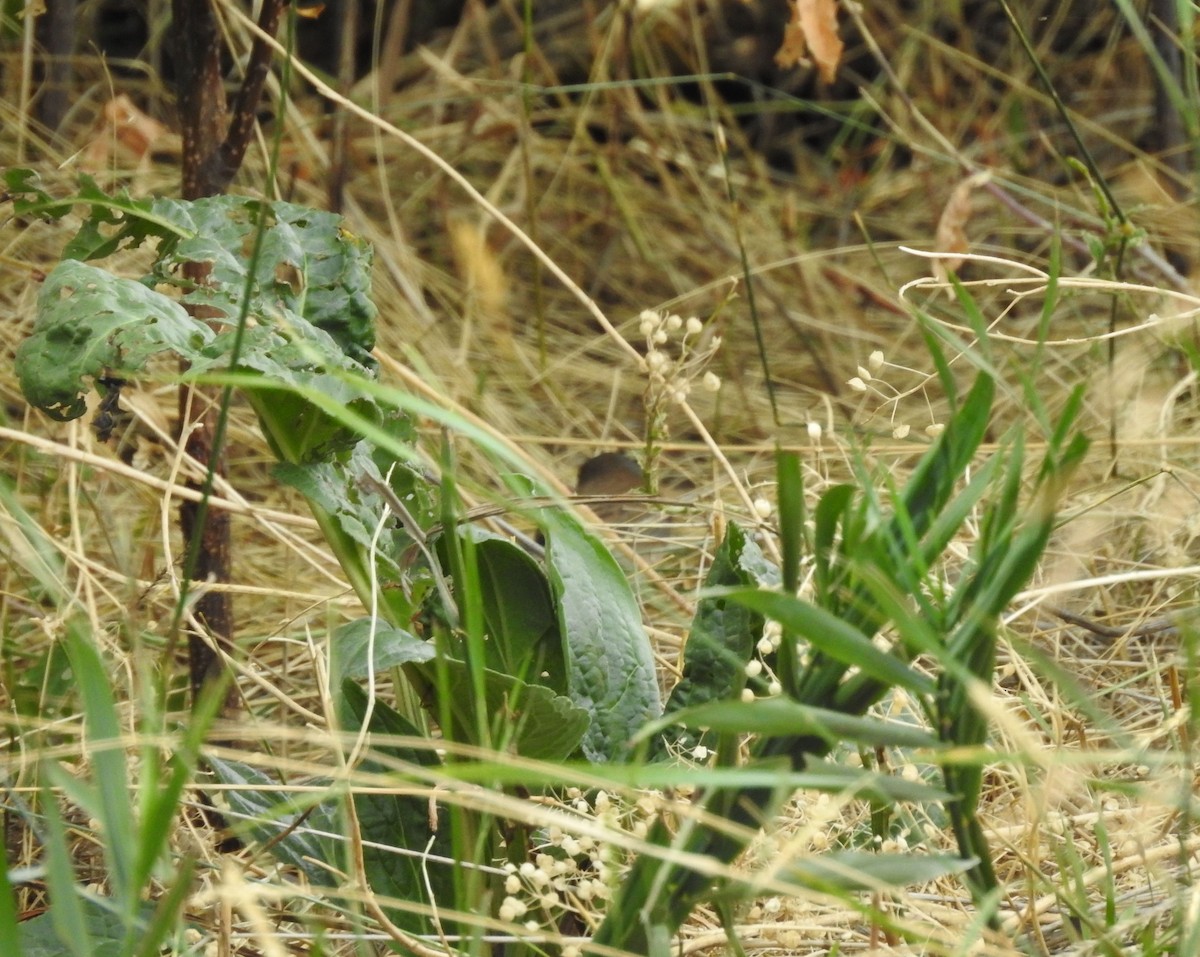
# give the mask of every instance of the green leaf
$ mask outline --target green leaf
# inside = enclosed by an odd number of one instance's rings
[[[67,583],[68,578],[60,548],[38,521],[26,508],[9,476],[0,476],[0,505],[7,519],[0,526],[0,535],[8,568],[14,572],[20,571],[27,580],[27,595],[38,601],[43,600],[56,607],[62,607],[71,601],[72,595]],[[58,656],[57,645],[52,645],[45,653],[47,657]],[[18,678],[32,678],[28,674]]]
[[[825,893],[842,894],[849,892],[876,891],[935,881],[944,877],[965,872],[975,865],[976,861],[944,855],[893,854],[847,851],[800,859],[783,868],[777,875],[782,880]]]
[[[541,787],[586,786],[590,788],[610,787],[664,790],[683,787],[734,790],[761,788],[801,789],[892,802],[929,803],[948,800],[954,796],[945,789],[895,776],[847,767],[811,758],[803,771],[790,771],[774,765],[757,764],[744,767],[711,767],[704,765],[661,763],[647,765],[639,763],[594,765],[582,763],[501,762],[497,761],[448,764],[440,772],[459,781]]]
[[[18,940],[18,923],[13,886],[9,877],[9,869],[6,846],[7,841],[0,841],[0,940]]]
[[[404,561],[404,552],[416,544],[394,515],[376,540],[375,529],[385,513],[386,503],[378,488],[387,486],[387,468],[381,470],[368,441],[358,443],[349,455],[328,462],[278,463],[272,474],[305,495],[325,537],[364,606],[379,600],[382,616],[398,624],[410,621],[415,611],[412,598],[414,579],[431,575],[426,565]],[[399,462],[391,470],[391,489],[401,501],[406,502],[417,526],[424,530],[429,522],[430,483]],[[404,419],[392,418],[384,420],[393,441],[406,441],[410,436],[397,434],[407,425]]]
[[[678,722],[690,727],[703,727],[721,733],[762,735],[772,737],[815,737],[832,744],[844,741],[854,741],[867,746],[887,746],[936,748],[939,744],[938,738],[923,729],[910,725],[845,714],[841,712],[807,705],[778,696],[747,701],[718,701],[686,709],[649,725],[643,733],[649,733],[670,722]]]
[[[286,203],[267,203],[245,196],[213,196],[189,202],[159,198],[147,208],[124,197],[112,199],[84,179],[81,195],[55,201],[27,171],[8,177],[30,213],[61,217],[73,204],[86,203],[93,212],[67,256],[105,256],[123,243],[134,245],[151,236],[161,240],[153,271],[139,282],[116,277],[68,258],[52,271],[41,294],[33,335],[18,349],[17,366],[26,398],[58,419],[76,418],[85,410],[83,397],[95,378],[106,373],[132,378],[145,374],[150,358],[169,352],[191,364],[193,376],[229,368],[236,347],[237,367],[263,377],[247,389],[273,450],[282,461],[320,461],[349,448],[360,438],[337,413],[304,398],[304,390],[316,391],[369,421],[379,417],[374,400],[356,384],[372,376],[375,308],[370,298],[371,247],[345,230],[336,215]],[[196,320],[174,299],[156,291],[161,285],[180,289],[183,303],[203,308],[207,321]],[[210,272],[202,284],[183,279],[187,263],[205,264]],[[262,227],[262,249],[253,262],[249,258]],[[110,239],[99,227],[120,228]]]
[[[335,887],[339,879],[329,870],[316,862],[336,862],[332,840],[321,836],[315,832],[337,832],[337,811],[328,801],[321,803],[320,798],[311,798],[305,803],[297,793],[281,790],[278,783],[257,769],[245,763],[212,757],[207,762],[219,782],[234,786],[224,792],[226,803],[239,817],[233,821],[234,831],[265,845],[269,844],[275,858],[302,871],[313,884]],[[317,791],[330,782],[308,782]]]
[[[774,591],[755,589],[736,589],[720,592],[728,599],[743,605],[779,622],[787,629],[808,641],[812,646],[835,660],[859,668],[862,673],[892,686],[901,687],[918,694],[933,693],[936,683],[928,677],[914,670],[898,658],[875,645],[869,637],[842,619],[803,600]]]
[[[87,260],[105,257],[123,248],[136,247],[149,238],[166,239],[178,238],[184,232],[175,224],[154,214],[152,200],[133,200],[125,189],[111,196],[99,188],[92,177],[85,174],[79,176],[79,193],[61,198],[53,197],[41,187],[41,179],[34,170],[17,168],[8,170],[3,174],[6,191],[14,198],[14,210],[19,217],[37,216],[49,220],[59,220],[79,205],[87,206],[87,215],[78,233],[67,243],[62,255],[63,259]]]
[[[843,484],[831,487],[821,495],[814,513],[814,555],[816,566],[815,592],[824,599],[832,593],[838,558],[835,545],[839,526],[844,524],[854,497],[854,486]]]
[[[374,322],[377,313],[370,296],[371,246],[348,231],[336,214],[284,202],[265,203],[252,197],[221,195],[188,202],[170,199],[155,200],[152,212],[179,226],[185,237],[163,247],[153,272],[157,281],[178,285],[181,266],[190,262],[210,264],[210,282],[187,290],[184,302],[217,308],[232,322],[248,304],[248,313],[260,319],[286,314],[322,331],[336,347],[322,358],[332,364],[338,352],[362,369],[373,370]],[[262,217],[265,221],[261,255],[254,264],[247,259]],[[242,303],[249,290],[250,302]]]
[[[110,957],[123,957],[127,952],[123,944],[126,929],[120,916],[113,912],[109,902],[102,898],[94,898],[79,892],[76,903],[69,905],[56,899],[48,911],[18,924],[16,935],[5,938],[5,943],[15,941],[17,949],[11,957]],[[77,910],[79,923],[70,940],[63,942],[56,922],[62,915],[57,911],[68,906]],[[140,906],[137,928],[146,928],[153,917],[153,905],[147,903]],[[4,950],[6,957],[10,956],[10,951]]]
[[[382,497],[372,489],[364,487],[357,479],[365,474],[384,485],[384,479],[363,443],[353,449],[349,461],[297,463],[280,462],[271,470],[274,477],[298,491],[315,507],[328,514],[346,536],[363,549],[371,549],[375,527],[384,511],[385,503]],[[382,557],[395,561],[394,549],[386,541],[381,544]]]
[[[338,628],[334,633],[331,646],[330,686],[339,689],[345,679],[366,677],[372,670],[377,673],[408,663],[430,661],[437,653],[432,645],[407,631],[382,620],[362,617]]]
[[[531,684],[543,684],[561,695],[567,692],[567,678],[557,614],[544,570],[526,551],[515,544],[476,527],[460,525],[460,533],[474,537],[484,616],[490,638],[486,644],[487,664],[492,670],[517,677]]]
[[[723,596],[703,597],[698,605],[684,650],[682,677],[671,692],[663,716],[707,702],[737,698],[746,682],[746,665],[754,656],[757,643],[763,634],[763,616]],[[766,561],[757,545],[735,523],[730,523],[705,580],[705,589],[744,587],[778,583],[778,571]],[[656,740],[656,753],[663,754],[671,742],[688,751],[700,742],[698,736],[665,732]]]
[[[142,891],[132,883],[136,868],[137,848],[135,826],[129,795],[126,758],[122,745],[122,730],[106,668],[81,620],[69,624],[66,637],[66,649],[82,698],[89,755],[95,778],[95,805],[85,809],[101,821],[104,834],[104,851],[114,898],[131,913]]]
[[[99,951],[91,937],[80,890],[77,884],[65,827],[54,794],[47,790],[42,794],[46,829],[45,860],[46,882],[55,903],[47,914],[55,935],[65,952],[76,957],[94,957]],[[118,926],[108,939],[120,938],[122,929]]]
[[[547,541],[546,560],[563,638],[570,700],[591,714],[591,723],[582,741],[583,755],[596,762],[614,760],[626,752],[633,734],[647,721],[662,713],[653,655],[636,600],[619,565],[605,547],[566,512],[545,508],[538,515]]]
[[[444,815],[442,827],[431,831],[429,796],[424,794],[402,793],[354,793],[353,798],[364,844],[363,852],[367,877],[375,894],[424,905],[455,900],[453,845],[448,829],[452,824],[453,815]],[[370,731],[375,735],[409,736],[415,730],[396,712],[381,701],[375,701],[371,714]],[[367,713],[367,694],[354,683],[343,682],[342,692],[349,717],[354,724],[361,724]],[[390,757],[393,761],[425,766],[437,760],[431,751],[376,745],[373,750]],[[390,916],[401,927],[414,933],[428,933],[435,929],[423,915],[399,908],[390,908]],[[395,775],[395,771],[370,760],[363,760],[361,770]],[[433,902],[429,900],[428,888],[432,890]]]
[[[560,760],[573,754],[580,746],[593,720],[590,712],[545,685],[527,683],[514,676],[486,669],[483,674],[486,713],[492,716],[492,741],[498,747],[505,745],[521,756],[541,760]],[[474,731],[476,726],[475,687],[470,670],[462,660],[448,659],[439,663],[447,678],[446,686],[438,692],[446,694],[458,727],[457,734],[465,740],[478,745]],[[431,684],[437,683],[437,672],[432,666],[427,666],[425,673]]]
[[[33,334],[21,344],[16,353],[16,366],[27,401],[61,421],[80,417],[86,409],[84,397],[91,381],[107,373],[131,375],[142,371],[153,356],[166,352],[184,356],[197,356],[201,348],[215,337],[211,329],[190,316],[179,304],[133,280],[118,278],[105,271],[71,259],[58,264],[47,277],[40,294]]]

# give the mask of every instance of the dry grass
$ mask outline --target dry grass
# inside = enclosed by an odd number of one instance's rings
[[[609,331],[518,237],[389,130],[352,120],[346,221],[375,245],[380,354],[385,377],[480,419],[518,449],[531,469],[570,487],[577,464],[597,450],[647,448],[647,377],[638,369],[640,311],[654,309],[698,316],[721,342],[708,367],[724,381],[716,396],[693,387],[686,408],[669,404],[658,436],[650,517],[610,531],[623,544],[668,676],[717,530],[728,519],[761,525],[749,504],[772,493],[774,437],[802,450],[811,493],[851,477],[855,460],[899,483],[945,408],[901,286],[930,272],[929,264],[899,247],[932,248],[939,211],[968,167],[987,166],[1006,195],[1076,239],[1097,222],[1091,195],[1059,162],[1073,147],[1029,70],[994,23],[940,21],[940,4],[916,4],[911,12],[864,11],[865,25],[901,85],[865,80],[861,98],[881,112],[873,130],[832,137],[805,129],[813,114],[782,118],[776,148],[790,151],[794,173],[770,169],[724,105],[686,100],[676,87],[606,84],[629,62],[704,58],[665,20],[634,36],[602,18],[589,36],[602,56],[586,90],[526,95],[517,78],[546,83],[546,64],[480,66],[466,36],[403,65],[407,80],[381,111],[462,175],[573,280],[612,325]],[[1192,754],[1179,629],[1148,635],[1138,627],[1167,617],[1185,626],[1194,599],[1200,490],[1195,377],[1178,346],[1191,344],[1191,301],[1153,261],[1131,256],[1124,277],[1146,289],[1066,288],[1050,325],[1051,344],[1034,357],[1040,295],[1016,284],[1027,265],[1045,270],[1053,235],[981,189],[968,228],[974,251],[1003,261],[969,263],[962,272],[995,332],[1005,389],[997,409],[996,432],[1028,418],[1019,377],[1032,374],[1052,417],[1071,387],[1090,382],[1084,425],[1095,442],[1089,465],[1063,497],[1063,522],[1040,575],[1008,622],[1009,646],[990,705],[997,751],[1016,755],[989,775],[983,812],[1008,892],[1001,906],[1006,935],[983,935],[964,892],[951,880],[881,901],[914,943],[891,946],[845,899],[772,895],[771,871],[782,859],[870,841],[869,807],[802,795],[751,864],[762,872],[764,895],[737,927],[749,953],[1009,953],[1019,932],[1054,954],[1103,952],[1075,941],[1068,902],[1084,902],[1098,922],[1109,894],[1128,929],[1111,931],[1112,952],[1191,899],[1197,838],[1177,807],[1191,788]],[[184,462],[171,436],[174,394],[168,384],[128,390],[134,420],[118,443],[97,445],[85,421],[60,426],[26,410],[10,362],[33,308],[37,274],[54,264],[65,232],[7,219],[1,231],[0,307],[8,317],[0,382],[4,475],[14,492],[0,511],[0,596],[7,719],[6,802],[24,802],[39,752],[79,746],[77,719],[56,712],[40,671],[69,603],[82,610],[130,694],[125,715],[136,733],[135,688],[161,655],[180,559],[173,498]],[[342,747],[320,732],[328,702],[319,681],[323,641],[356,605],[298,498],[271,479],[251,415],[235,416],[229,483],[216,504],[234,511],[240,685],[249,718],[240,730],[264,766],[302,776],[332,762]],[[1161,191],[1168,174],[1135,145],[1149,122],[1150,91],[1140,52],[1105,13],[1035,1],[1028,22],[1044,22],[1039,46],[1109,177],[1149,234],[1148,246],[1197,258],[1195,209]],[[242,862],[256,890],[222,870],[207,833],[182,828],[177,842],[212,864],[202,883],[227,904],[196,911],[203,927],[249,953],[283,947],[301,924],[276,922],[280,914],[322,911],[263,858]],[[292,199],[323,204],[328,153],[316,107],[307,102],[289,112],[286,146],[302,177],[286,183]],[[493,465],[462,442],[459,449],[474,505],[503,506]],[[739,259],[749,262],[780,420],[774,424]],[[719,921],[700,912],[683,936],[683,952],[715,952],[726,945]],[[943,824],[902,809],[901,833],[910,844],[950,848]],[[170,167],[109,171],[136,191],[172,188]],[[48,176],[71,157],[67,142],[51,140],[29,151]],[[846,386],[876,349],[887,361],[864,394]],[[907,300],[957,322],[943,292],[913,289]],[[1117,630],[1104,637],[1053,617],[1053,605]],[[35,849],[10,814],[10,855],[27,862]],[[1123,336],[1110,368],[1104,339],[1113,307]],[[1089,264],[1068,246],[1063,276],[1085,277]],[[74,135],[104,95],[85,90]],[[879,75],[864,44],[850,62],[867,76]],[[5,118],[0,149],[15,161],[14,123]],[[263,166],[254,159],[241,184],[258,188]],[[1185,314],[1167,334],[1148,316]],[[718,122],[729,135],[727,155],[713,134]],[[833,101],[830,109],[855,116],[855,103]]]

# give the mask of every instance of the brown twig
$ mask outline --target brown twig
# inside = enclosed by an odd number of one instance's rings
[[[1178,626],[1169,619],[1159,618],[1136,627],[1120,627],[1104,625],[1093,620],[1058,607],[1047,607],[1045,610],[1066,623],[1082,628],[1092,634],[1110,641],[1128,637],[1137,638],[1170,637],[1178,634]]]

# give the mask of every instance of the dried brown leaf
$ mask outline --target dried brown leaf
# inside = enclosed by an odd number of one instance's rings
[[[805,54],[806,44],[799,6],[799,0],[792,0],[791,13],[791,18],[784,28],[783,41],[775,56],[775,62],[782,68],[789,68],[798,64]]]
[[[965,231],[973,210],[972,201],[974,190],[988,181],[990,174],[984,172],[971,175],[956,185],[943,209],[937,225],[935,238],[936,250],[945,253],[966,253],[969,249],[969,240]],[[935,273],[940,279],[944,279],[947,273],[959,269],[963,261],[959,255],[937,260],[934,265]]]
[[[152,153],[175,154],[179,152],[179,136],[173,133],[163,124],[139,109],[127,95],[121,94],[107,101],[81,160],[82,168],[97,172],[108,165],[114,146],[119,146],[139,162],[146,161]]]
[[[790,20],[785,27],[783,43],[775,58],[778,65],[785,68],[796,65],[808,50],[819,71],[822,81],[828,83],[833,81],[844,46],[838,33],[836,0],[793,0]]]

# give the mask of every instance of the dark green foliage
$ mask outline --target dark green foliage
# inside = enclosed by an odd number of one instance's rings
[[[21,213],[58,217],[81,203],[92,212],[43,287],[33,334],[19,348],[16,364],[28,400],[60,420],[83,415],[85,393],[99,376],[139,377],[154,356],[167,355],[187,361],[195,374],[233,368],[256,373],[262,381],[248,392],[277,457],[286,462],[315,461],[351,447],[360,438],[297,390],[310,388],[370,419],[377,415],[373,402],[353,381],[373,372],[374,306],[369,297],[371,249],[343,228],[337,216],[285,203],[266,203],[246,197],[217,196],[191,202],[163,199],[142,202],[106,197],[85,177],[78,195],[55,201],[37,186],[36,177],[27,171],[9,171],[7,181]],[[157,241],[157,257],[151,272],[139,281],[121,278],[78,262],[148,241]],[[209,280],[197,287],[181,277],[185,263],[206,264]],[[192,317],[179,302],[203,309],[207,322]],[[174,286],[181,294],[178,301],[156,290]],[[250,254],[260,233],[262,248],[255,259]]]
[[[613,760],[627,753],[633,734],[647,721],[657,717],[661,711],[654,660],[637,603],[617,562],[603,545],[567,513],[543,509],[539,517],[547,541],[546,564],[563,640],[569,697],[594,717],[581,744],[583,755],[593,762]]]
[[[762,633],[764,620],[759,613],[716,592],[722,588],[778,585],[778,573],[739,526],[731,523],[705,579],[706,596],[698,603],[684,652],[682,677],[673,689],[664,710],[664,718],[682,710],[713,701],[736,700],[747,682],[746,665],[753,657],[758,636]],[[691,751],[705,736],[675,731],[655,738],[656,753],[662,755],[672,743],[683,751]]]

